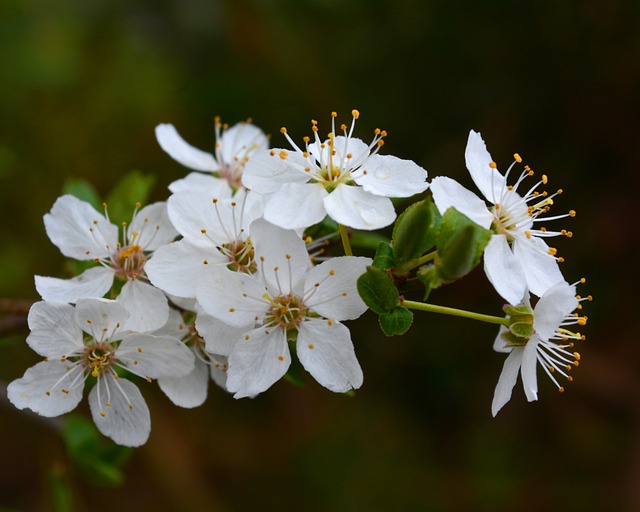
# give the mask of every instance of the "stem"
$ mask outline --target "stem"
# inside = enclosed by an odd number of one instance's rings
[[[437,256],[437,251],[432,251],[432,252],[422,256],[421,258],[411,260],[400,266],[394,269],[394,271],[397,275],[401,275],[406,273],[410,271],[431,261]]]
[[[339,231],[341,238],[344,250],[346,256],[352,256],[353,254],[347,230],[345,226],[339,223]]]
[[[494,324],[509,326],[509,318],[481,314],[463,310],[413,301],[408,301],[406,300],[402,303],[406,308],[424,311],[461,317],[485,322]]]

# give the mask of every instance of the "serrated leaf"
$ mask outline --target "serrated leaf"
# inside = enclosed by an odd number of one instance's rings
[[[373,262],[371,266],[384,270],[394,267],[394,254],[393,249],[388,242],[380,242],[377,248]]]
[[[111,221],[117,224],[124,222],[130,222],[136,203],[145,205],[155,181],[155,176],[142,174],[140,171],[132,171],[124,176],[115,186],[107,196],[106,200],[109,216]]]
[[[388,336],[401,335],[407,332],[413,321],[413,314],[410,310],[403,306],[396,306],[390,312],[379,315],[379,323],[384,334]]]
[[[372,311],[378,314],[382,314],[390,312],[398,303],[399,299],[399,293],[392,279],[387,272],[378,268],[372,266],[368,266],[366,272],[358,278],[357,285],[358,292],[365,303]]]
[[[392,240],[396,264],[399,266],[407,262],[418,258],[435,245],[436,238],[441,220],[441,217],[434,203],[430,200],[423,200],[409,206],[397,219],[394,226]]]

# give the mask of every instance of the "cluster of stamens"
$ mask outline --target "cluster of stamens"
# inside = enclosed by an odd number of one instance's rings
[[[214,120],[215,124],[215,135],[216,139],[215,148],[215,154],[219,169],[215,174],[224,179],[236,190],[243,188],[241,179],[244,167],[249,159],[250,154],[258,147],[257,140],[250,144],[237,147],[234,140],[230,144],[228,140],[223,141],[226,148],[233,147],[234,151],[230,161],[226,161],[222,149],[222,144],[225,131],[229,128],[228,124],[222,123],[220,117],[216,116]],[[240,123],[241,126],[252,122],[251,117],[244,123]]]
[[[495,205],[492,209],[495,219],[491,228],[497,233],[506,235],[510,243],[517,237],[523,235],[529,239],[533,237],[544,237],[563,236],[572,237],[573,233],[564,229],[557,231],[551,231],[544,227],[533,229],[534,223],[550,221],[568,217],[573,217],[577,214],[573,209],[565,214],[541,217],[549,212],[556,196],[562,194],[563,190],[559,189],[554,193],[550,194],[546,191],[538,191],[539,186],[548,184],[548,179],[545,174],[522,196],[516,192],[517,188],[526,178],[534,175],[534,172],[527,164],[514,185],[505,185],[510,173],[516,163],[522,163],[522,158],[516,153],[514,159],[504,176],[504,185],[492,186],[494,197],[490,198]],[[559,262],[565,261],[560,257],[556,257],[557,249],[551,247],[547,253]],[[490,162],[489,166],[493,170],[497,170],[496,162]],[[496,175],[492,174],[492,179]]]
[[[310,181],[321,183],[329,193],[341,183],[352,185],[355,179],[368,173],[361,167],[369,157],[377,153],[384,144],[384,139],[387,135],[386,131],[375,128],[374,137],[367,150],[355,155],[350,151],[349,144],[353,136],[356,121],[359,117],[359,111],[354,109],[352,113],[352,122],[349,128],[345,123],[340,126],[344,138],[336,141],[336,127],[335,120],[337,116],[337,112],[332,112],[332,129],[324,142],[319,138],[317,120],[312,120],[313,141],[308,135],[303,138],[304,144],[304,150],[299,147],[288,134],[285,127],[281,128],[281,132],[296,152],[303,156],[306,161],[306,166],[293,165],[294,167],[309,177]],[[288,158],[288,152],[284,150],[277,152],[273,149],[270,154],[284,159]]]

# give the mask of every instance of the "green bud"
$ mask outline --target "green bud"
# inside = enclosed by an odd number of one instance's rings
[[[441,217],[434,203],[430,200],[423,200],[409,206],[398,218],[394,226],[392,240],[392,244],[395,256],[395,261],[397,266],[418,258],[434,246],[436,237],[441,221]]]

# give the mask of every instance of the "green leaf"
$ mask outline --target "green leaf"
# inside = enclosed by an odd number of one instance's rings
[[[422,282],[425,287],[423,298],[425,302],[428,298],[431,291],[441,286],[445,281],[440,275],[437,269],[434,265],[422,266],[418,271],[417,274],[418,279]]]
[[[388,336],[401,335],[407,332],[413,321],[413,314],[410,310],[403,306],[395,306],[389,313],[381,314],[379,317],[379,323],[384,334]]]
[[[69,455],[74,464],[83,476],[94,483],[105,486],[114,486],[121,485],[124,481],[124,474],[121,468],[128,459],[132,452],[131,448],[118,445],[102,436],[91,422],[84,417],[72,415],[65,418],[62,432],[62,436]]]
[[[382,314],[390,312],[399,302],[399,293],[392,279],[387,272],[378,268],[372,266],[368,266],[366,272],[358,278],[357,285],[358,292],[365,303],[372,311],[378,314]]]
[[[384,270],[388,269],[394,266],[394,254],[393,249],[388,242],[380,242],[377,248],[375,256],[371,266]]]
[[[98,193],[93,185],[88,180],[77,178],[68,178],[64,184],[63,189],[63,194],[70,194],[92,205],[96,210],[101,211],[103,210],[103,204]]]
[[[397,266],[418,258],[435,245],[436,237],[441,221],[441,217],[434,203],[430,200],[423,200],[409,206],[397,219],[393,231],[392,242]]]
[[[138,171],[132,171],[124,176],[115,186],[106,198],[110,220],[117,224],[124,222],[130,222],[136,203],[145,204],[148,198],[155,181],[155,176],[151,175],[145,175]]]
[[[479,262],[483,252],[491,236],[491,231],[483,228],[452,207],[445,212],[437,238],[438,257],[436,259],[436,268],[444,280],[450,281],[462,277],[471,271]]]
[[[388,243],[388,238],[380,233],[373,231],[353,231],[350,237],[351,246],[363,249],[375,250],[380,243]]]

